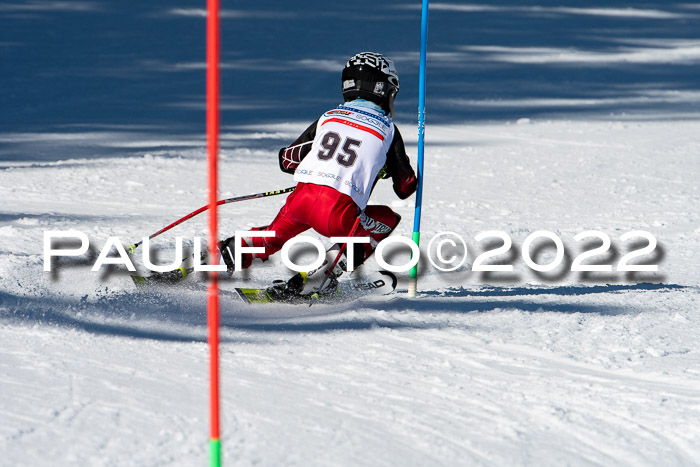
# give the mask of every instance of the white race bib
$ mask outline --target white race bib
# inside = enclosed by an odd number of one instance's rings
[[[311,150],[297,168],[294,177],[294,181],[330,186],[341,192],[350,196],[362,210],[366,207],[378,173],[386,163],[386,155],[391,145],[394,134],[394,123],[381,113],[372,109],[341,105],[337,108],[326,112],[317,122],[316,135]]]

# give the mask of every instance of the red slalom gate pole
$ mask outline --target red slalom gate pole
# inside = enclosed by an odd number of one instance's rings
[[[218,259],[217,245],[218,233],[218,217],[217,206],[218,184],[219,114],[219,86],[220,82],[219,71],[220,42],[219,15],[220,4],[218,0],[207,0],[207,141],[209,188],[209,256],[213,265],[217,265]],[[208,288],[207,303],[208,339],[210,358],[210,439],[209,443],[210,459],[210,467],[219,467],[221,463],[219,371],[219,309],[218,272],[212,271],[210,275],[210,283]]]

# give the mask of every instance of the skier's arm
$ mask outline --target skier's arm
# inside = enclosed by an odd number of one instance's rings
[[[310,125],[290,146],[281,148],[278,154],[280,169],[284,172],[293,174],[299,164],[308,153],[310,151],[316,132],[317,120]]]
[[[400,199],[406,199],[416,191],[417,185],[417,179],[405,150],[404,143],[398,128],[395,127],[394,138],[387,154],[386,173],[392,178],[394,191]]]

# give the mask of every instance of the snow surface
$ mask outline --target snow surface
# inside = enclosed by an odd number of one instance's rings
[[[225,464],[243,465],[700,465],[700,209],[700,88],[697,82],[700,12],[695,4],[542,2],[518,5],[497,1],[486,4],[436,3],[432,5],[422,247],[443,230],[460,234],[468,244],[468,262],[455,272],[441,273],[424,260],[417,299],[407,298],[404,273],[397,294],[336,305],[250,307],[222,295],[222,431]],[[205,293],[197,287],[136,292],[123,270],[89,270],[110,235],[132,243],[207,203],[203,128],[203,5],[199,2],[18,1],[0,5],[0,57],[8,65],[0,79],[0,435],[0,465],[201,465],[207,462],[208,398]],[[414,156],[419,10],[416,4],[353,2],[353,7],[312,0],[290,10],[288,2],[261,1],[252,6],[224,6],[224,99],[220,187],[222,198],[290,186],[292,177],[277,171],[276,152],[338,98],[338,75],[344,59],[360,49],[381,50],[396,60],[403,84],[397,102],[397,122]],[[614,249],[591,262],[615,265],[624,254],[645,244],[619,240],[629,230],[649,231],[659,243],[643,261],[660,265],[658,272],[575,273],[567,270],[576,254],[598,245],[572,239],[585,230],[600,230],[611,237]],[[549,273],[534,273],[520,257],[524,238],[538,230],[551,230],[565,242],[567,254],[563,266]],[[88,234],[93,248],[86,257],[55,260],[56,272],[43,273],[43,232],[73,229]],[[220,210],[222,234],[269,222],[285,200],[278,197],[223,206]],[[512,273],[470,271],[477,255],[500,244],[475,241],[475,235],[492,230],[507,232],[515,247],[499,261],[515,265]],[[391,205],[404,219],[397,234],[411,237],[414,199],[399,201],[385,182],[374,191],[373,202]],[[261,285],[290,274],[277,257],[237,277],[234,284]],[[170,261],[174,236],[206,235],[206,216],[199,216],[156,240],[163,261]],[[536,247],[538,262],[551,260],[552,249]],[[339,21],[349,32],[335,37]],[[373,6],[370,18],[358,12]]]

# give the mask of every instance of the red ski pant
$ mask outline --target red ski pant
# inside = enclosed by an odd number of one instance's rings
[[[265,253],[255,255],[264,260],[281,249],[288,240],[311,228],[325,237],[341,237],[350,236],[354,224],[361,211],[351,197],[327,186],[302,183],[298,183],[296,189],[288,197],[285,204],[271,224],[266,227],[254,230],[275,231],[275,237],[255,237],[251,239],[253,246],[265,248]],[[387,206],[379,205],[366,206],[361,222],[353,236],[358,237],[370,237],[371,243],[355,244],[355,268],[371,255],[377,243],[389,235],[399,223],[400,217]]]

